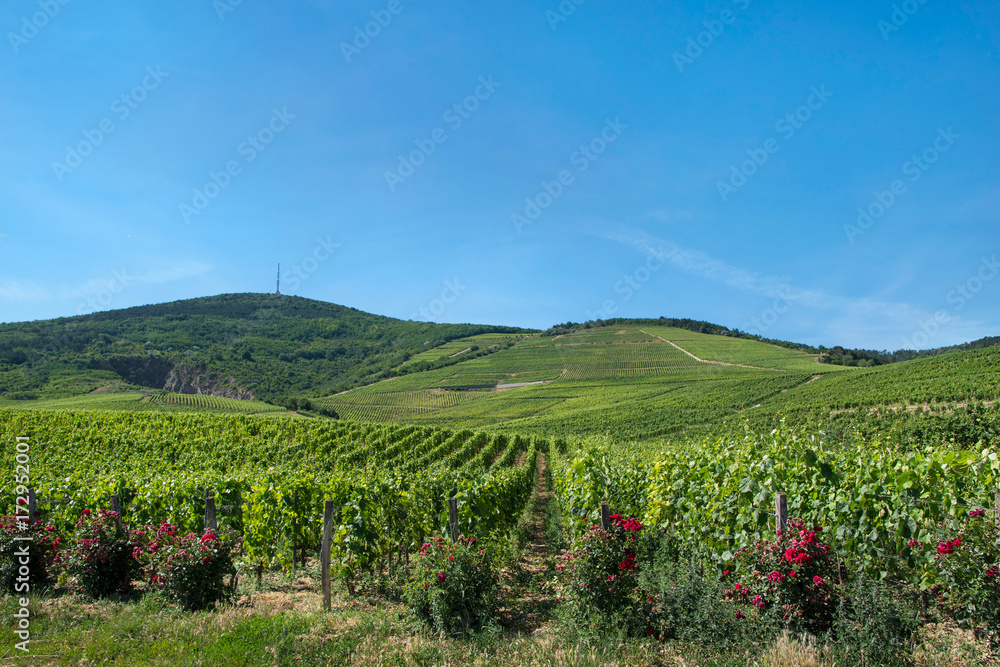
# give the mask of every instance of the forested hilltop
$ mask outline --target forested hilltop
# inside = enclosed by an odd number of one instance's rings
[[[527,333],[531,330],[500,326],[421,323],[370,314],[353,308],[293,296],[264,294],[227,294],[42,321],[0,324],[0,397],[24,398],[69,396],[123,384],[189,393],[275,400],[300,392],[329,393],[380,379],[414,355],[454,339],[486,333]]]

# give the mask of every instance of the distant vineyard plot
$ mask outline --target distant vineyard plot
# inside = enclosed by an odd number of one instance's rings
[[[16,409],[47,410],[74,410],[78,409],[153,412],[192,412],[252,414],[285,413],[285,408],[258,401],[247,401],[223,397],[163,392],[154,393],[133,391],[120,393],[94,393],[73,397],[32,401],[0,401],[0,407]]]
[[[466,354],[496,345],[500,345],[513,338],[520,338],[522,334],[512,334],[493,333],[477,336],[467,337],[451,341],[416,354],[402,365],[412,364],[422,361],[436,361],[443,358],[456,358]]]
[[[525,336],[509,349],[434,370],[410,374],[314,401],[316,405],[333,409],[344,417],[381,421],[396,421],[475,428],[508,426],[535,432],[565,435],[611,433],[632,438],[654,437],[729,418],[826,373],[852,373],[849,369],[820,364],[803,353],[753,341],[697,333],[666,327],[611,326],[586,329],[560,336]],[[469,338],[439,347],[437,352],[462,351],[468,347]],[[698,351],[677,349],[684,344]]]

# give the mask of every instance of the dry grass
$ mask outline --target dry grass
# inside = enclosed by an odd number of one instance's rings
[[[350,664],[366,667],[381,667],[387,665],[425,665],[431,662],[436,665],[486,667],[499,664],[517,665],[527,667],[579,667],[602,666],[615,667],[628,664],[651,664],[648,659],[641,662],[622,662],[597,649],[576,644],[566,645],[554,636],[546,633],[538,633],[533,637],[522,636],[509,639],[497,653],[474,653],[464,650],[460,644],[448,639],[423,636],[411,636],[398,641],[386,642],[384,638],[368,637],[358,648]]]
[[[828,647],[818,647],[815,637],[807,635],[795,639],[786,630],[778,640],[753,663],[757,667],[835,667],[836,664]]]
[[[953,624],[931,624],[923,628],[923,640],[914,653],[914,660],[918,667],[995,667],[1000,665],[1000,656],[995,652],[990,654],[982,641],[977,641],[971,631],[961,629]]]

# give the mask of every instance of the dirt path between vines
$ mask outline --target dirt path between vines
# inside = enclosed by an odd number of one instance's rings
[[[530,534],[530,542],[526,544],[521,559],[521,584],[509,611],[511,622],[527,635],[546,630],[554,625],[551,617],[557,603],[554,593],[542,584],[552,576],[550,566],[553,553],[547,542],[545,534],[545,512],[552,495],[551,490],[546,487],[546,476],[547,462],[544,454],[540,454],[539,459],[535,495],[530,501],[532,510],[528,526]]]
[[[641,329],[639,329],[642,333],[653,336],[664,342],[669,344],[697,361],[702,363],[726,366],[732,366],[765,370],[772,370],[777,371],[782,369],[766,367],[762,367],[743,364],[709,360],[702,359],[671,341],[657,335],[648,333]]]
[[[924,408],[930,409],[932,413],[951,415],[956,408],[965,408],[969,407],[968,401],[942,401],[941,404],[924,403],[907,405],[896,404],[890,405],[880,405],[850,408],[842,408],[831,410],[829,414],[834,415],[851,412],[857,412],[861,410],[867,410],[869,414],[889,411],[894,412],[905,410],[912,414]],[[973,404],[985,407],[992,407],[998,405],[999,400],[976,400]]]

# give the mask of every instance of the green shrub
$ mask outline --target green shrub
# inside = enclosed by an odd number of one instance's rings
[[[640,587],[652,604],[650,624],[654,634],[661,639],[673,639],[706,645],[725,646],[739,645],[746,646],[775,634],[775,630],[764,623],[746,621],[747,615],[725,600],[726,582],[716,566],[704,555],[687,550],[669,533],[647,531],[640,540],[640,554],[645,565],[640,576]]]
[[[100,510],[95,516],[89,509],[83,509],[77,522],[71,547],[66,555],[65,568],[77,590],[81,591],[93,597],[102,597],[118,592],[130,592],[133,578],[139,574],[140,567],[135,550],[139,538],[127,534],[118,524],[119,515],[114,511]]]
[[[57,535],[53,526],[49,526],[40,521],[31,521],[26,517],[5,516],[0,519],[0,589],[8,593],[25,593],[49,582],[50,578],[49,568],[59,561],[58,549],[62,540]],[[26,537],[30,539],[17,539]]]
[[[242,540],[233,530],[224,529],[219,532],[209,531],[200,537],[193,533],[179,535],[176,527],[164,521],[159,527],[146,527],[145,533],[146,539],[145,546],[137,548],[137,554],[145,566],[152,586],[156,589],[161,590],[166,598],[177,603],[187,610],[198,610],[220,601],[229,600],[235,592],[236,572],[232,556]]]
[[[837,657],[837,665],[863,665],[867,667],[904,665],[911,664],[909,659],[913,646],[913,638],[917,627],[915,613],[903,614],[898,608],[887,585],[861,573],[847,585],[836,609],[832,628],[827,637]]]
[[[463,634],[472,629],[480,629],[496,617],[498,579],[485,549],[477,547],[476,538],[462,536],[454,543],[447,543],[440,536],[423,545],[415,561],[410,582],[406,591],[407,603],[416,616],[436,630],[452,634]]]

